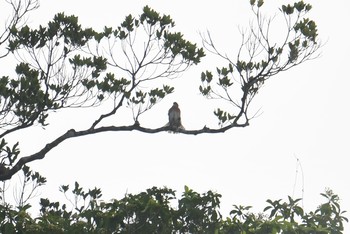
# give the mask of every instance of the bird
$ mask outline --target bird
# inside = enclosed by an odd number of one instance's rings
[[[180,129],[184,129],[184,128],[181,123],[181,112],[179,108],[179,106],[177,102],[174,102],[172,107],[169,109],[168,113],[169,121],[168,126],[170,126],[171,131],[176,132]]]

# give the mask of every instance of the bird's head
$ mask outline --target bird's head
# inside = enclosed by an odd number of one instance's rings
[[[174,101],[173,106],[178,107],[178,103],[176,101],[175,103]]]

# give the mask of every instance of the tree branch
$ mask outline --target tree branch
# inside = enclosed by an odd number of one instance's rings
[[[171,127],[167,126],[153,129],[140,126],[137,122],[133,125],[125,126],[106,126],[98,128],[90,128],[86,130],[78,131],[71,129],[48,144],[38,152],[21,158],[11,169],[6,168],[0,171],[0,181],[3,181],[11,179],[13,175],[14,175],[26,164],[33,161],[43,159],[46,155],[48,153],[64,141],[70,138],[83,136],[106,132],[134,131],[139,131],[144,133],[153,134],[162,132],[171,131]],[[186,130],[180,129],[177,133],[189,135],[209,134],[218,133],[223,133],[228,130],[234,127],[245,127],[249,125],[248,121],[242,124],[234,123],[230,125],[221,128],[213,129],[209,128],[205,126],[201,129],[197,130]]]

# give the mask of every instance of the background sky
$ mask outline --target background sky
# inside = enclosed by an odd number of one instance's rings
[[[31,163],[31,167],[47,177],[48,183],[41,191],[39,196],[64,201],[64,197],[58,191],[59,185],[72,184],[77,181],[85,188],[98,187],[102,189],[105,200],[122,197],[126,192],[137,193],[153,186],[167,186],[181,193],[185,184],[200,193],[212,190],[222,194],[222,214],[227,215],[233,205],[252,205],[255,211],[261,211],[267,204],[266,199],[287,199],[288,195],[298,198],[303,197],[303,204],[306,211],[315,210],[324,200],[319,194],[330,188],[341,197],[341,208],[350,212],[349,167],[349,103],[350,97],[348,67],[350,50],[348,25],[350,2],[343,0],[331,1],[306,1],[314,6],[309,17],[315,20],[323,43],[322,56],[316,60],[310,61],[278,75],[267,82],[255,100],[253,109],[262,111],[260,116],[252,120],[249,127],[230,130],[223,134],[191,136],[176,134],[161,133],[152,135],[136,132],[114,132],[67,140],[48,154],[44,160]],[[147,5],[161,13],[170,14],[176,23],[175,30],[182,32],[187,39],[201,45],[200,33],[209,30],[220,50],[234,56],[240,42],[239,26],[248,27],[253,16],[248,1],[201,1],[200,5],[195,1],[133,0],[120,3],[111,0],[91,1],[50,0],[41,2],[41,7],[30,15],[28,25],[46,24],[56,12],[78,15],[82,26],[98,29],[105,25],[117,27],[127,14],[141,15],[143,6]],[[206,101],[199,93],[200,73],[227,64],[208,52],[202,63],[186,72],[176,81],[176,91],[139,120],[145,127],[161,127],[167,122],[167,111],[175,100],[179,103],[182,113],[183,125],[188,129],[201,129],[204,125],[215,127],[217,122],[213,113],[215,103]],[[97,112],[70,110],[63,113],[55,113],[51,118],[50,126],[45,130],[37,127],[20,134],[17,139],[22,139],[22,153],[34,153],[48,142],[73,127],[78,131],[90,125]],[[278,13],[278,5],[266,0],[265,14],[272,16]],[[120,121],[117,116],[111,123]],[[346,230],[350,231],[350,226],[346,223]],[[292,1],[279,1],[286,4]]]

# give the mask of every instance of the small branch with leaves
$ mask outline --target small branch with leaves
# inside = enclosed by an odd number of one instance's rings
[[[270,31],[272,28],[275,17],[268,19],[262,15],[262,10],[264,1],[260,0],[258,1],[250,1],[255,18],[254,23],[251,24],[247,34],[242,30],[242,42],[238,50],[237,58],[234,60],[218,50],[209,32],[202,36],[204,46],[209,51],[223,59],[228,63],[228,67],[216,68],[216,79],[211,71],[202,72],[201,77],[202,85],[198,88],[202,94],[209,99],[218,99],[230,104],[233,107],[228,111],[222,110],[218,108],[214,113],[218,118],[221,125],[228,125],[242,121],[247,124],[252,117],[248,112],[251,104],[254,98],[261,89],[267,80],[281,72],[286,71],[304,62],[317,58],[319,55],[319,50],[322,45],[318,38],[316,23],[309,19],[304,17],[311,9],[311,5],[306,4],[302,1],[297,2],[292,5],[282,5],[280,11],[286,24],[286,32],[282,40],[280,34],[275,39]]]

